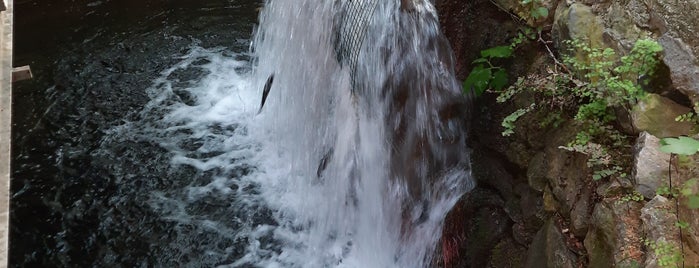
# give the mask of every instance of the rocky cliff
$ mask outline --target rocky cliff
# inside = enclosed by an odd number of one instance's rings
[[[449,216],[445,225],[441,260],[437,266],[457,267],[699,267],[699,210],[688,205],[690,196],[698,194],[699,156],[674,156],[660,151],[659,138],[696,135],[692,122],[677,122],[675,118],[692,110],[693,103],[699,102],[699,42],[699,0],[624,0],[620,1],[598,0],[570,1],[545,0],[536,2],[548,11],[548,15],[533,20],[522,0],[436,0],[443,31],[449,39],[457,57],[457,72],[463,80],[470,71],[472,62],[483,49],[506,44],[523,28],[539,28],[541,33],[532,43],[517,50],[514,58],[503,62],[512,77],[530,77],[543,74],[561,56],[564,40],[587,40],[596,47],[613,49],[618,55],[627,55],[636,41],[643,38],[655,39],[662,47],[661,66],[644,89],[650,94],[629,111],[628,119],[616,121],[616,127],[630,140],[616,154],[628,172],[600,180],[593,180],[587,155],[562,149],[579,131],[580,126],[572,120],[564,120],[555,126],[541,126],[548,111],[531,113],[519,119],[514,136],[501,136],[503,118],[515,110],[529,105],[537,97],[530,94],[520,94],[505,104],[496,104],[494,94],[485,94],[478,99],[473,125],[474,173],[480,186],[461,200]]]

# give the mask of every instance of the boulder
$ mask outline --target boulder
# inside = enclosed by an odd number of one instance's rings
[[[681,39],[675,38],[667,34],[661,36],[658,41],[663,48],[663,61],[670,71],[670,76],[673,86],[691,99],[693,103],[699,102],[699,63],[692,51]],[[695,33],[694,39],[697,39]]]
[[[570,213],[570,227],[571,231],[575,236],[579,237],[583,237],[587,234],[590,218],[590,206],[593,190],[593,188],[585,187],[581,189],[581,193],[579,196]]]
[[[660,144],[658,138],[646,132],[640,134],[635,147],[635,154],[632,175],[635,181],[635,189],[646,198],[651,199],[656,195],[657,188],[664,185],[668,185],[668,168],[670,159],[670,155],[659,150]]]
[[[640,131],[645,131],[657,137],[663,138],[668,137],[674,137],[684,135],[689,135],[692,130],[693,124],[690,122],[679,122],[675,120],[678,116],[691,112],[690,108],[680,105],[669,99],[656,94],[648,94],[644,99],[640,101],[634,107],[631,113],[634,127]],[[696,82],[699,83],[699,75]]]
[[[530,187],[535,190],[541,192],[545,189],[548,184],[548,180],[546,176],[548,171],[548,163],[546,160],[546,154],[543,152],[539,152],[530,160],[527,171],[527,179]]]
[[[602,34],[604,29],[602,20],[594,14],[589,6],[577,2],[567,6],[564,4],[559,5],[555,13],[554,22],[552,30],[552,34],[559,47],[562,47],[561,41],[565,40],[584,40],[589,42],[590,47],[602,47],[603,43]]]
[[[527,259],[524,267],[531,268],[573,268],[577,267],[578,258],[572,251],[568,250],[565,237],[561,231],[556,225],[553,219],[549,219],[539,232],[536,235],[527,253]]]
[[[674,225],[677,221],[676,216],[673,212],[674,208],[673,202],[662,196],[656,196],[644,206],[641,212],[643,223],[643,230],[646,234],[646,238],[648,241],[648,255],[646,259],[644,267],[652,268],[659,267],[673,267],[681,263],[681,255],[679,235],[679,229]],[[660,261],[673,263],[675,265],[659,265]]]
[[[518,268],[523,267],[525,260],[527,252],[527,248],[518,243],[513,238],[507,237],[499,242],[493,249],[490,257],[490,261],[487,267],[510,268]]]
[[[637,202],[629,201],[621,201],[617,198],[606,198],[596,205],[593,211],[590,226],[584,242],[589,258],[589,267],[632,267],[633,263],[637,264],[642,263],[644,254],[643,249],[640,214],[641,204]]]
[[[660,34],[667,34],[676,38],[687,44],[690,51],[695,55],[699,55],[699,39],[697,35],[699,28],[699,1],[693,0],[649,0],[647,6],[650,11],[649,22],[651,29]],[[695,67],[698,62],[694,62]]]

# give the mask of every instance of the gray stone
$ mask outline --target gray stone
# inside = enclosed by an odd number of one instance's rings
[[[641,215],[643,222],[643,229],[649,242],[654,245],[659,246],[667,245],[671,246],[673,250],[664,254],[665,256],[678,253],[680,248],[680,242],[677,238],[680,230],[675,226],[676,218],[674,212],[674,206],[673,202],[662,196],[656,196],[644,206],[641,211]],[[663,256],[658,256],[651,246],[649,248],[644,267],[661,267],[658,263],[658,258]]]
[[[659,138],[674,137],[684,135],[689,135],[694,125],[690,122],[679,122],[675,120],[678,116],[691,112],[690,108],[680,105],[669,99],[656,94],[649,94],[635,106],[631,114],[634,127],[640,131],[645,131]]]
[[[652,0],[648,1],[649,10],[651,8],[649,23],[656,28],[655,30],[661,34],[669,34],[681,40],[689,46],[694,55],[698,55],[699,51],[699,39],[697,35],[699,28],[699,1],[693,0]],[[698,63],[696,61],[694,65]]]
[[[584,237],[588,230],[590,216],[589,209],[590,204],[591,200],[592,189],[587,187],[581,189],[581,193],[577,201],[574,205],[570,213],[571,231],[575,236],[580,237]]]
[[[629,189],[633,189],[635,186],[628,177],[622,177],[617,179],[608,181],[603,183],[597,187],[596,191],[597,195],[605,198],[610,197],[617,196]]]
[[[577,256],[569,250],[566,244],[566,239],[559,228],[556,225],[553,219],[549,219],[539,232],[536,235],[528,251],[525,267],[530,268],[572,268],[577,267]]]
[[[633,171],[632,175],[636,184],[636,190],[644,196],[649,199],[653,198],[656,194],[657,187],[667,185],[668,177],[668,167],[670,158],[669,154],[659,151],[660,144],[658,138],[646,132],[640,134],[635,147],[635,153]]]
[[[539,152],[533,157],[529,163],[527,171],[527,179],[530,187],[538,192],[542,192],[546,186],[548,182],[546,177],[548,169],[546,158],[546,154],[543,152]]]
[[[559,7],[556,11],[553,27],[552,29],[555,41],[559,41],[559,47],[561,46],[560,41],[565,40],[573,40],[575,39],[588,41],[591,47],[602,47],[602,34],[604,29],[602,20],[592,12],[592,9],[588,6],[581,3],[573,3],[566,8]]]
[[[670,74],[672,81],[674,87],[685,94],[694,102],[699,102],[699,69],[696,58],[689,47],[681,40],[666,34],[661,36],[658,41],[663,48],[664,55],[663,60],[670,70]],[[697,39],[695,34],[694,39]]]
[[[643,259],[643,251],[640,214],[641,204],[637,202],[623,202],[613,198],[607,198],[596,205],[593,211],[590,226],[584,244],[589,256],[589,267],[626,267],[635,262],[640,264]]]

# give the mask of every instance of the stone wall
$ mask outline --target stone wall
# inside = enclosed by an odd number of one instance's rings
[[[659,138],[693,134],[693,124],[675,122],[675,117],[690,111],[691,104],[699,101],[699,62],[695,55],[699,55],[699,0],[624,0],[542,1],[550,12],[548,18],[536,20],[525,19],[527,12],[517,0],[436,0],[444,33],[449,38],[457,59],[457,74],[463,79],[470,70],[470,62],[478,57],[480,50],[508,43],[520,27],[527,25],[542,28],[555,54],[558,44],[567,39],[585,39],[595,46],[612,48],[622,55],[628,53],[637,39],[654,38],[663,47],[662,66],[647,89],[652,94],[633,109],[628,134],[637,138],[626,153],[632,159],[629,176],[593,182],[584,155],[559,149],[578,132],[578,126],[571,120],[556,128],[540,128],[538,123],[546,112],[527,115],[518,121],[516,134],[507,138],[500,136],[502,119],[514,110],[531,102],[532,95],[522,94],[506,105],[498,104],[487,94],[477,100],[472,139],[474,150],[474,174],[479,182],[479,188],[464,197],[447,219],[444,237],[461,243],[444,244],[450,254],[440,264],[449,267],[670,267],[664,263],[673,258],[672,253],[664,252],[658,247],[681,249],[686,267],[699,266],[699,209],[688,209],[686,197],[675,198],[657,195],[657,188],[667,186],[670,178],[676,190],[685,184],[696,194],[699,188],[689,180],[699,177],[699,157],[674,157],[659,151]],[[552,64],[550,54],[541,45],[534,44],[519,50],[512,62],[506,62],[511,78],[540,72],[543,65]],[[642,197],[630,201],[633,192],[639,192]],[[675,225],[679,221],[688,223],[681,230]]]

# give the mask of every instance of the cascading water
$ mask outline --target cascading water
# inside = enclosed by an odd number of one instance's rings
[[[377,1],[369,0],[275,0],[266,2],[250,53],[245,53],[247,23],[225,36],[235,41],[220,42],[216,31],[231,31],[215,21],[199,21],[189,30],[187,18],[161,29],[116,36],[100,31],[81,45],[79,54],[63,59],[55,85],[38,94],[47,96],[47,105],[28,132],[16,136],[15,177],[13,195],[14,237],[32,237],[25,246],[22,239],[15,239],[12,260],[20,266],[169,267],[430,267],[444,217],[459,197],[473,187],[465,138],[466,102],[453,75],[451,51],[439,30],[434,7],[426,0]],[[347,21],[352,5],[375,3],[362,21]],[[267,102],[259,115],[260,91],[271,73],[275,77]],[[220,10],[255,9],[248,1],[231,0]],[[203,40],[190,37],[208,22],[216,25]],[[353,57],[343,57],[338,38],[359,38],[343,48]],[[342,36],[343,25],[360,25],[361,31]],[[43,225],[36,231],[23,224],[30,217]],[[192,17],[201,19],[212,11],[205,7]],[[37,140],[47,144],[43,147],[28,146]],[[175,16],[165,12],[156,22]]]
[[[262,125],[271,143],[266,144],[261,155],[275,164],[264,169],[274,177],[260,181],[266,201],[275,211],[279,226],[273,232],[282,245],[280,254],[261,263],[298,267],[428,267],[441,231],[441,224],[447,212],[461,195],[473,187],[465,141],[465,101],[453,75],[451,52],[439,29],[434,8],[429,1],[377,1],[368,18],[365,32],[352,32],[350,38],[364,38],[352,48],[357,58],[357,63],[344,64],[342,56],[338,57],[338,38],[348,38],[337,32],[347,21],[337,20],[355,5],[366,5],[367,1],[267,1],[255,42],[255,87],[261,88],[268,75],[275,75],[274,83],[264,111],[253,120]],[[236,264],[255,262],[242,260]]]

